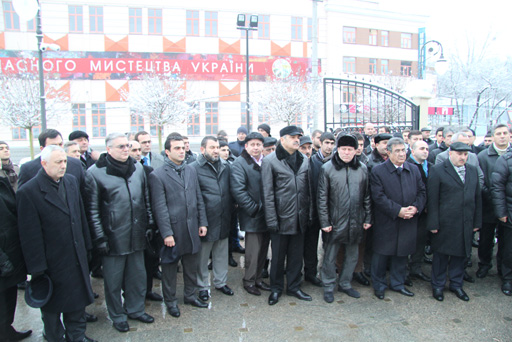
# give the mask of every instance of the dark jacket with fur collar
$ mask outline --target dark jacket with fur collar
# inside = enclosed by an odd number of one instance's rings
[[[350,163],[345,163],[341,160],[336,152],[329,162],[325,163],[321,169],[319,178],[317,202],[319,219],[321,228],[332,226],[332,231],[327,234],[327,243],[336,243],[353,244],[361,242],[363,235],[363,223],[371,223],[371,201],[370,197],[368,172],[366,166],[354,157]]]
[[[231,177],[230,182],[232,195],[238,205],[238,215],[241,230],[253,233],[259,233],[267,231],[263,207],[261,172],[261,168],[252,158],[245,149],[233,163],[231,167]]]
[[[265,214],[267,226],[269,231],[285,235],[290,235],[305,231],[310,217],[310,201],[308,179],[308,159],[300,152],[295,152],[295,157],[294,168],[292,168],[288,162],[288,158],[292,157],[280,144],[274,153],[272,153],[263,159],[262,168],[262,179]]]

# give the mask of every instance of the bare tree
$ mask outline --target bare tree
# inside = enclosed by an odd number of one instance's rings
[[[159,145],[160,151],[163,148],[162,137],[163,130],[166,125],[175,124],[182,122],[186,119],[188,115],[196,111],[196,106],[186,102],[186,96],[185,81],[177,76],[170,74],[158,75],[160,74],[147,74],[140,80],[130,82],[130,92],[122,90],[121,95],[129,104],[131,111],[135,114],[144,118],[157,127]]]
[[[285,79],[276,79],[267,81],[263,86],[263,89],[255,97],[257,102],[261,103],[263,110],[270,116],[270,122],[283,122],[289,125],[299,120],[304,114],[308,114],[314,111],[315,105],[321,104],[321,95],[319,91],[320,86],[315,87],[311,82],[307,82],[305,79],[295,76],[291,76]]]
[[[34,156],[33,135],[33,128],[41,125],[40,97],[39,82],[35,76],[30,74],[8,74],[0,76],[0,118],[5,124],[10,126],[28,130],[29,135],[30,153],[32,160]],[[57,90],[53,87],[51,81],[47,81],[45,89],[46,105],[46,115],[49,120],[57,117],[69,108],[69,96],[63,91]]]

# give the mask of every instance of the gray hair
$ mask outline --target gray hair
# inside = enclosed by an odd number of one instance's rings
[[[451,133],[453,134],[455,133],[455,129],[450,127],[445,127],[443,131],[443,137],[446,138],[447,134]]]
[[[42,151],[40,156],[42,161],[43,160],[49,162],[51,155],[54,151],[58,151],[66,153],[64,149],[61,147],[57,145],[47,145]]]
[[[462,137],[466,137],[466,138],[468,137],[467,133],[463,132],[465,131],[461,131],[456,133],[452,136],[451,140],[452,144],[454,142],[458,142],[459,138]]]
[[[69,147],[76,145],[79,145],[78,142],[74,141],[69,141],[65,143],[63,147],[66,152],[68,151]]]
[[[107,147],[112,147],[113,142],[115,139],[122,138],[127,138],[127,136],[126,135],[122,133],[116,132],[117,133],[112,133],[107,136],[105,140],[105,143]]]
[[[389,152],[392,152],[392,147],[395,145],[405,145],[405,143],[403,139],[402,138],[394,137],[389,140],[386,147]]]

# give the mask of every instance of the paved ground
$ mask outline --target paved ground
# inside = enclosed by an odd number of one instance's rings
[[[148,325],[129,320],[131,331],[124,334],[115,331],[107,317],[103,294],[103,284],[101,279],[92,279],[93,288],[101,297],[86,310],[99,316],[99,321],[88,325],[87,335],[97,340],[113,342],[124,341],[327,341],[512,341],[512,297],[507,297],[500,292],[500,281],[494,268],[488,277],[473,284],[465,283],[465,290],[471,298],[469,302],[463,302],[446,290],[444,302],[437,302],[431,295],[431,289],[428,283],[417,280],[410,289],[417,294],[412,299],[387,290],[385,300],[378,300],[370,287],[353,286],[362,293],[361,299],[353,299],[342,293],[335,293],[335,303],[327,304],[322,300],[323,291],[307,283],[303,285],[303,290],[313,296],[313,302],[305,302],[283,295],[274,307],[267,304],[268,293],[258,297],[247,294],[241,284],[243,270],[240,266],[236,268],[230,268],[228,284],[236,293],[231,298],[213,289],[209,309],[199,309],[183,304],[181,277],[177,288],[180,301],[181,318],[174,318],[168,315],[163,304],[146,301],[147,312],[155,317],[155,323]],[[39,311],[26,306],[20,290],[15,325],[17,329],[34,329],[34,335],[25,341],[42,341],[42,325]],[[243,255],[235,254],[239,264],[243,265]],[[160,282],[156,281],[155,291],[161,293]],[[474,276],[476,266],[469,272]],[[427,264],[424,269],[429,272]]]

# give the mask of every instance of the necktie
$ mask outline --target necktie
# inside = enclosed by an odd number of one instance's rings
[[[402,167],[398,167],[396,170],[397,173],[400,177],[402,172]]]
[[[462,182],[465,183],[465,168],[461,168],[463,167],[459,168],[458,167],[458,171],[459,177],[460,177]]]

